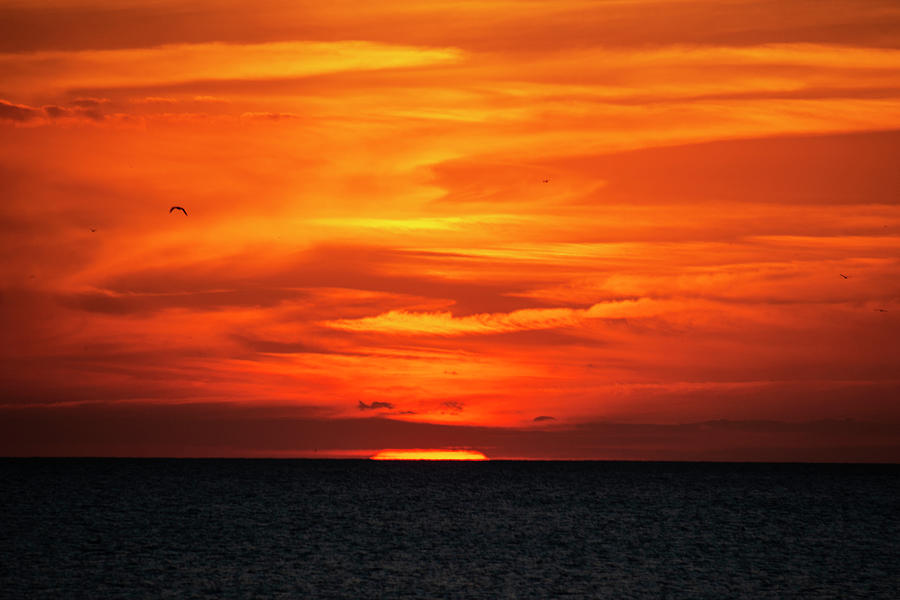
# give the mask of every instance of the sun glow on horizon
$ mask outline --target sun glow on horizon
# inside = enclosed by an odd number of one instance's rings
[[[484,454],[478,451],[470,450],[433,450],[411,449],[402,450],[386,449],[378,452],[370,458],[373,460],[456,460],[479,461],[490,460]]]

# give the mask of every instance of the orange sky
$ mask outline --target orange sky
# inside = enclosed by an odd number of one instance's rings
[[[894,0],[656,0],[471,2],[238,0],[0,0],[0,354],[0,455],[368,456],[383,448],[472,448],[490,457],[900,461],[900,8]]]

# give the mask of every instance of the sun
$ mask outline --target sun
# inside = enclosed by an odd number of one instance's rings
[[[489,460],[487,456],[478,451],[472,450],[416,449],[384,449],[369,458],[373,460],[457,460],[480,461]]]

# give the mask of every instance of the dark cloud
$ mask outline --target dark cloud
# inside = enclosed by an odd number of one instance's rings
[[[305,293],[297,290],[262,287],[248,285],[240,289],[222,290],[201,290],[186,292],[175,292],[168,294],[119,294],[103,291],[80,292],[58,295],[59,301],[67,307],[88,312],[117,315],[145,314],[173,308],[185,308],[199,310],[213,310],[229,307],[270,307],[287,300],[292,300],[304,297]]]
[[[533,421],[536,422],[552,421],[556,420],[555,417],[551,416],[542,415],[534,418]]]
[[[537,178],[541,172],[557,172],[559,181],[604,182],[603,187],[585,187],[583,192],[573,194],[568,203],[582,208],[607,205],[668,204],[772,203],[782,206],[897,204],[900,200],[900,172],[890,158],[900,153],[900,130],[886,131],[735,139],[649,148],[606,154],[562,157],[526,167],[465,159],[447,161],[432,168],[436,185],[449,191],[437,204],[459,204],[471,202],[508,202],[517,198],[508,191]],[[740,228],[711,231],[693,228],[689,223],[674,223],[663,228],[641,229],[599,226],[595,235],[582,241],[609,241],[684,239],[731,239],[764,230],[771,235],[796,235],[812,226],[805,221],[786,217],[761,223],[748,218]],[[830,234],[846,234],[846,225],[836,223]]]
[[[301,118],[301,116],[293,113],[273,112],[249,112],[241,114],[241,118],[252,119],[257,119],[273,121],[290,120]]]
[[[326,347],[316,343],[309,343],[297,341],[286,342],[263,339],[241,334],[235,334],[231,338],[255,352],[274,354],[318,354],[352,356],[369,356],[369,354]]]
[[[544,52],[590,46],[601,40],[608,47],[684,44],[714,44],[737,45],[796,42],[899,47],[900,23],[893,0],[837,0],[825,3],[814,0],[727,2],[700,0],[680,2],[627,2],[597,5],[592,11],[581,3],[552,3],[540,9],[527,5],[512,11],[504,5],[478,4],[454,8],[450,19],[443,4],[421,6],[407,13],[390,4],[361,7],[336,1],[323,8],[314,0],[262,0],[254,4],[254,15],[269,15],[265,22],[250,17],[231,3],[196,1],[131,3],[111,11],[87,2],[80,6],[22,2],[0,8],[0,51],[11,52],[50,49],[62,50],[149,47],[163,44],[211,42],[241,43],[293,39],[326,41],[360,39],[386,42],[458,47],[486,51]],[[710,18],[713,4],[715,18]]]
[[[86,107],[79,106],[71,107],[66,107],[55,105],[46,105],[41,108],[47,116],[54,119],[67,118],[83,118],[95,121],[101,121],[106,118],[99,108],[99,105],[95,105]]]
[[[44,116],[54,119],[68,118],[87,119],[94,121],[101,121],[105,119],[105,115],[101,109],[108,100],[91,98],[82,98],[71,101],[70,106],[50,105],[45,105],[39,108],[20,104],[16,104],[0,99],[0,120],[8,120],[18,122],[25,122],[38,119]]]
[[[362,411],[384,409],[394,409],[394,404],[387,402],[378,401],[374,401],[369,404],[367,404],[361,400],[358,403],[358,409]]]
[[[196,381],[203,379],[207,385],[223,380],[221,375],[196,361],[227,354],[227,349],[202,347],[171,347],[136,351],[117,342],[90,342],[76,343],[62,339],[59,332],[72,328],[48,312],[45,319],[48,323],[43,329],[33,326],[23,330],[7,329],[10,339],[22,355],[7,350],[0,358],[0,403],[11,405],[39,405],[160,398],[189,401],[198,397]],[[54,352],[33,356],[33,347],[40,348],[52,343]]]
[[[894,99],[900,96],[900,87],[806,87],[795,90],[763,90],[727,92],[701,94],[684,97],[677,97],[679,102],[747,100],[810,99],[878,99],[887,98]],[[631,97],[610,100],[611,103],[632,104],[657,103],[661,100],[659,95],[652,95],[643,96],[637,95]],[[734,67],[729,65],[729,69],[733,72]],[[671,97],[665,100],[670,101]]]
[[[106,117],[100,109],[101,103],[92,99],[93,104],[75,104],[70,107],[55,105],[45,105],[39,108],[18,104],[14,104],[0,99],[0,120],[4,119],[17,122],[28,122],[45,116],[54,119],[71,118],[82,119],[88,119],[94,121],[102,121]],[[80,102],[87,102],[87,99]]]
[[[61,118],[69,116],[71,111],[67,108],[55,105],[47,105],[43,107],[43,111],[51,118]]]
[[[896,190],[900,188],[900,172],[892,158],[900,153],[900,130],[832,135],[777,137],[720,141],[670,147],[653,148],[603,156],[572,158],[551,163],[548,167],[589,172],[607,184],[588,201],[632,203],[643,199],[654,203],[685,202],[769,202],[781,205],[838,204],[897,204],[900,200]]]
[[[222,404],[85,403],[80,405],[11,407],[0,406],[0,456],[241,456],[294,451],[369,451],[384,448],[428,448],[467,447],[484,451],[490,458],[574,458],[620,460],[666,460],[860,462],[900,462],[900,446],[896,434],[898,423],[832,420],[791,423],[768,421],[714,421],[670,425],[594,423],[556,429],[511,429],[404,422],[381,418],[337,419],[325,418],[318,409],[306,407]]]
[[[25,122],[41,117],[41,112],[37,109],[26,105],[14,104],[4,100],[0,100],[0,120],[5,120],[17,122]]]
[[[267,264],[265,270],[247,276],[246,269],[224,268],[221,261],[177,265],[176,269],[166,268],[138,269],[117,275],[101,283],[100,287],[119,295],[185,294],[219,290],[259,289],[334,288],[365,290],[390,295],[361,300],[349,300],[336,307],[333,302],[323,303],[316,315],[320,318],[353,318],[393,309],[408,308],[410,298],[428,298],[452,301],[456,313],[464,315],[470,312],[503,312],[534,306],[534,300],[514,295],[543,284],[540,279],[532,280],[524,278],[514,283],[475,280],[447,279],[426,274],[415,275],[423,264],[436,267],[443,262],[440,256],[424,257],[378,246],[322,244],[305,251],[279,268]],[[257,256],[249,253],[227,258],[230,265],[256,265]]]

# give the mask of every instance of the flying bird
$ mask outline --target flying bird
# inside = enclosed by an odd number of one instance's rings
[[[882,312],[884,313],[889,312],[885,309],[879,308],[875,309],[873,309],[877,312]]]
[[[96,232],[96,229],[94,228],[90,228],[91,233],[92,232]]]
[[[549,183],[550,181],[549,177],[548,179],[543,179],[542,182],[545,183]]]
[[[840,277],[842,277],[844,279],[848,279],[849,277],[849,276],[842,274],[839,273]]]
[[[176,210],[179,210],[183,212],[186,217],[187,213],[185,209],[179,206],[172,206],[169,211],[169,213],[171,213]]]

